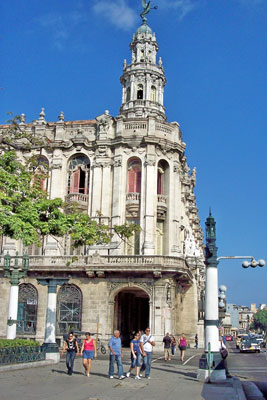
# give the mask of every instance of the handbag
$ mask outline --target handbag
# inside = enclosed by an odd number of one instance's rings
[[[224,359],[228,356],[228,352],[226,348],[222,348],[221,347],[220,352],[222,359]]]

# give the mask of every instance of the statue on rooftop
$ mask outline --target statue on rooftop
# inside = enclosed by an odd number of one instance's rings
[[[155,9],[155,11],[158,7],[157,6],[151,7],[150,3],[152,2],[150,1],[146,2],[146,0],[142,0],[142,5],[144,9],[141,13],[140,15],[142,19],[144,25],[145,24],[147,23],[147,18],[145,16],[151,11],[149,10]]]

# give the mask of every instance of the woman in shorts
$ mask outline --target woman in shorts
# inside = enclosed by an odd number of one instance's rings
[[[81,353],[83,361],[83,366],[85,370],[85,375],[89,377],[92,363],[92,359],[97,358],[97,349],[95,340],[92,338],[90,332],[87,332],[85,335],[86,337],[82,344]]]
[[[182,358],[180,358],[182,362],[184,361],[185,349],[186,351],[187,343],[186,338],[184,334],[182,334],[178,341],[181,357]]]
[[[141,336],[139,331],[130,342],[131,358],[131,365],[129,371],[125,376],[130,377],[130,374],[132,370],[136,367],[136,374],[135,379],[137,380],[141,380],[140,376],[141,358],[142,353],[141,346],[140,338]]]

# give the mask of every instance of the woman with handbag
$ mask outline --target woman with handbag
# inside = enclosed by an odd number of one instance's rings
[[[186,337],[183,333],[179,339],[178,338],[178,343],[180,351],[180,359],[183,363],[184,359],[185,352],[187,345]]]
[[[229,373],[227,360],[228,352],[226,346],[223,341],[221,338],[220,343],[220,353],[223,361],[226,374],[227,379],[232,377],[230,373]]]
[[[131,359],[131,365],[129,370],[126,374],[127,377],[130,377],[131,372],[136,366],[136,374],[135,378],[136,380],[140,380],[140,378],[141,356],[142,355],[144,356],[141,346],[140,338],[141,336],[139,332],[134,335],[134,338],[130,341]]]

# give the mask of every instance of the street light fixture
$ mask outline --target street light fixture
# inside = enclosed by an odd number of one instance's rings
[[[229,256],[217,257],[216,236],[216,223],[210,211],[209,216],[206,221],[206,233],[205,262],[206,266],[205,301],[205,316],[204,321],[205,343],[205,352],[202,356],[199,362],[198,379],[203,380],[209,379],[209,381],[214,381],[226,379],[225,369],[223,361],[220,354],[219,332],[218,327],[219,323],[218,302],[218,268],[217,268],[220,259],[250,259],[250,264],[247,260],[242,264],[244,268],[248,268],[250,266],[254,268],[258,265],[262,267],[266,264],[264,260],[256,261],[254,257],[250,256]]]

